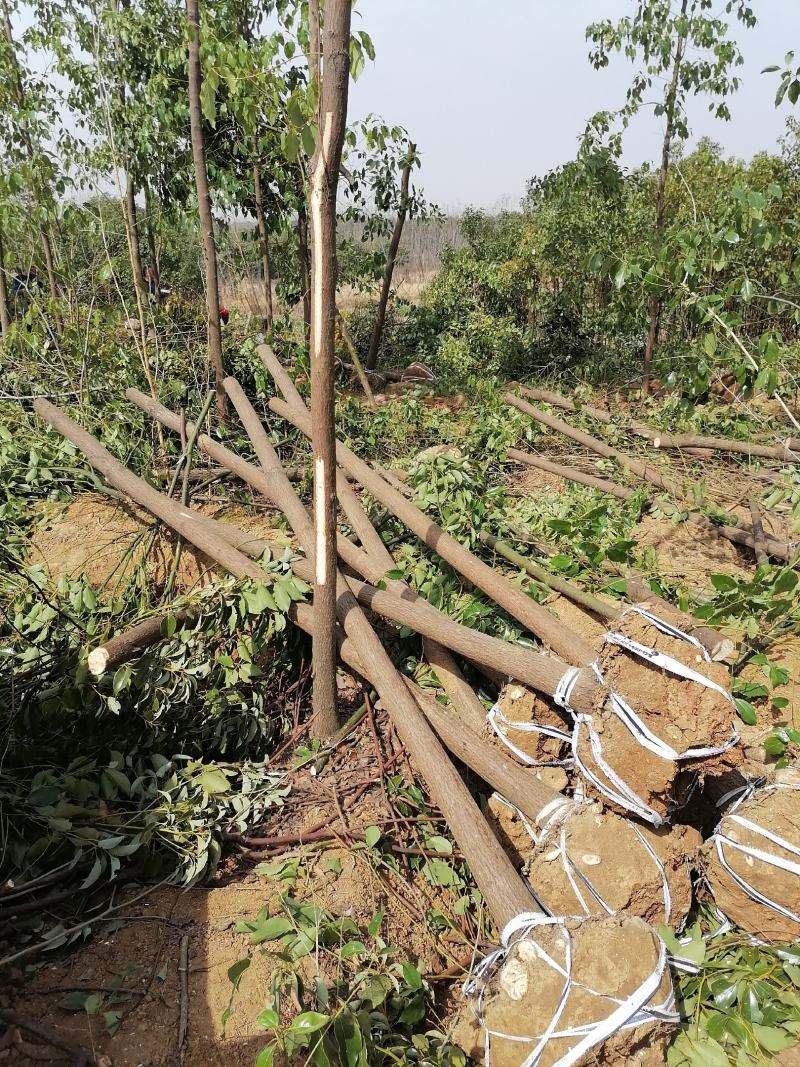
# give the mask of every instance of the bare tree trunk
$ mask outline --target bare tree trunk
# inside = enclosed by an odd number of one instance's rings
[[[370,346],[365,366],[371,370],[376,368],[385,320],[394,269],[408,207],[410,175],[416,152],[416,145],[410,142],[402,170],[400,197],[397,217],[388,249],[382,284]]]
[[[214,369],[215,378],[217,415],[221,421],[227,421],[227,400],[222,384],[224,377],[221,326],[219,312],[219,295],[216,247],[207,170],[200,97],[202,77],[200,59],[200,24],[198,0],[186,0],[187,19],[189,35],[188,64],[188,89],[192,150],[202,243],[204,254],[206,279],[207,331],[209,357]]]
[[[670,160],[671,143],[674,131],[674,121],[678,84],[686,40],[685,36],[679,36],[677,41],[671,83],[667,102],[665,135],[662,146],[662,157],[657,190],[655,227],[655,248],[656,256],[660,251],[663,237],[665,206],[665,193]],[[657,339],[661,310],[661,298],[656,294],[650,298],[649,317],[649,327],[644,356],[642,394],[647,397],[649,390],[653,355]],[[682,0],[681,17],[685,18],[688,0]]]
[[[2,332],[3,337],[7,337],[10,331],[11,323],[10,309],[6,276],[2,231],[0,231],[0,332]]]
[[[306,208],[304,183],[301,176],[298,183],[297,229],[303,309],[304,327],[304,336],[307,342],[310,338],[311,324],[311,288],[308,219]]]
[[[335,402],[334,378],[337,268],[337,191],[348,104],[351,0],[325,0],[324,53],[317,145],[309,183],[309,194],[312,246],[311,333],[310,337],[311,371],[312,448],[314,469],[315,584],[314,595],[315,628],[312,653],[314,674],[313,702],[315,735],[325,737],[335,732],[337,695],[336,678],[337,649],[336,632],[337,606],[336,471]]]
[[[255,206],[258,230],[265,302],[264,329],[268,331],[272,328],[273,316],[273,309],[268,230],[264,211],[261,178],[261,168],[259,162],[253,162],[253,179]]]
[[[125,219],[132,271],[135,290],[143,308],[147,307],[149,296],[147,284],[145,280],[142,260],[138,226],[136,202],[135,198],[136,192],[134,183],[130,172],[126,170]]]
[[[149,264],[153,277],[154,299],[156,304],[161,304],[161,286],[160,271],[158,263],[158,255],[153,224],[153,198],[148,182],[144,182],[145,208],[145,226],[148,249]]]

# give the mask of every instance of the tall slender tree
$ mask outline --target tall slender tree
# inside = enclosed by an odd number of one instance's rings
[[[227,402],[223,385],[224,373],[216,244],[207,169],[201,102],[202,78],[200,55],[200,20],[198,0],[186,0],[188,35],[188,89],[191,139],[202,246],[204,251],[208,350],[215,376],[217,415],[224,422],[227,418]]]
[[[0,206],[0,331],[3,337],[7,337],[11,327],[11,319],[6,274],[3,239],[3,229],[2,206]]]
[[[311,379],[312,445],[314,469],[315,585],[314,597],[315,627],[313,642],[314,687],[313,694],[315,732],[322,737],[334,732],[336,725],[336,572],[337,568],[336,509],[335,389],[334,382],[337,264],[337,197],[339,173],[346,125],[350,66],[351,0],[326,0],[322,24],[323,56],[318,131],[310,178],[309,196],[311,231]]]
[[[411,172],[416,156],[416,145],[410,141],[402,168],[400,194],[397,215],[388,250],[384,269],[381,289],[366,363],[367,369],[375,369],[377,362],[385,321],[393,274],[409,204],[409,189]]]
[[[587,38],[593,46],[589,59],[596,68],[608,66],[612,52],[623,52],[629,60],[642,63],[628,88],[625,105],[616,113],[602,112],[594,116],[588,129],[588,143],[608,133],[615,121],[620,121],[622,131],[648,102],[647,95],[655,87],[663,84],[663,94],[654,104],[655,115],[664,117],[665,123],[660,170],[656,190],[654,239],[652,249],[653,266],[647,275],[650,292],[648,331],[643,360],[643,395],[649,392],[653,355],[656,348],[662,300],[658,278],[665,222],[666,196],[671,157],[675,138],[685,141],[689,135],[686,102],[689,95],[705,95],[709,100],[708,109],[723,121],[731,119],[726,97],[738,89],[740,81],[735,72],[744,59],[726,21],[711,12],[714,0],[637,0],[634,14],[612,23],[609,19],[587,27]],[[753,26],[756,20],[749,0],[727,0],[723,8],[746,26]],[[611,146],[618,155],[621,150],[621,129],[611,137]]]

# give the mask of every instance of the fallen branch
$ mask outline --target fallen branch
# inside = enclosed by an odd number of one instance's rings
[[[28,1033],[47,1045],[64,1053],[70,1057],[72,1067],[96,1067],[96,1059],[89,1051],[76,1044],[67,1041],[50,1029],[37,1021],[31,1020],[10,1009],[2,1008],[0,1012],[0,1021],[7,1027],[14,1026]]]
[[[615,460],[627,472],[633,475],[678,499],[693,505],[690,495],[675,481],[666,477],[645,462],[640,461],[594,437],[528,404],[509,392],[505,399],[512,406],[551,429],[564,435],[605,457]],[[732,542],[754,549],[755,541],[752,532],[732,526],[714,524],[704,515],[692,513],[689,518],[705,529],[714,531]],[[770,556],[786,561],[793,557],[791,546],[769,537],[766,541],[766,548]]]
[[[750,496],[749,503],[754,539],[754,547],[758,564],[768,564],[769,558],[766,547],[766,539],[760,509],[758,496],[754,494]]]
[[[632,498],[634,491],[608,480],[589,475],[574,468],[554,463],[535,455],[514,448],[508,450],[507,454],[509,458],[518,463],[543,470],[568,480],[594,488],[606,493],[626,502]]]

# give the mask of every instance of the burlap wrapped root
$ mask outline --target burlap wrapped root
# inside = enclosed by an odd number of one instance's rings
[[[638,721],[628,721],[624,710],[609,697],[602,700],[590,715],[580,718],[573,752],[582,771],[606,802],[656,823],[686,803],[695,773],[722,772],[740,762],[739,750],[731,745],[735,738],[734,707],[728,695],[730,676],[724,665],[708,662],[696,645],[666,633],[638,611],[626,610],[613,629],[625,640],[664,655],[711,681],[713,685],[680,676],[606,639],[601,646],[597,660],[598,671],[608,689],[622,697]]]
[[[717,906],[732,922],[761,941],[790,944],[800,941],[800,785],[793,783],[778,783],[756,790],[733,804],[703,849],[703,864],[707,880]]]
[[[661,1066],[678,1017],[674,1013],[672,984],[663,946],[650,926],[637,919],[550,920],[552,925],[538,925],[512,944],[476,982],[454,1032],[454,1040],[475,1059],[493,1067],[519,1067],[529,1059],[540,1067],[566,1067],[573,1064],[637,1065],[651,1067]]]

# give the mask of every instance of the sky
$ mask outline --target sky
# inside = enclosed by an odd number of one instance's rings
[[[517,204],[531,175],[541,175],[573,157],[587,119],[598,110],[619,108],[635,68],[618,55],[607,69],[596,72],[589,63],[585,29],[591,21],[632,13],[635,0],[359,0],[354,16],[354,28],[368,31],[378,54],[351,89],[349,115],[355,119],[372,112],[405,127],[418,144],[422,159],[420,181],[428,197],[443,208],[491,207]],[[727,154],[748,158],[758,151],[774,149],[792,110],[787,104],[775,111],[776,75],[762,75],[763,67],[782,62],[787,49],[800,50],[800,2],[796,0],[753,0],[760,24],[750,31],[737,24],[735,32],[746,61],[739,73],[743,84],[730,103],[732,122],[714,120],[701,100],[692,101],[689,113],[693,141],[706,134],[720,143]],[[626,134],[624,162],[631,166],[659,157],[664,125],[649,109]]]

